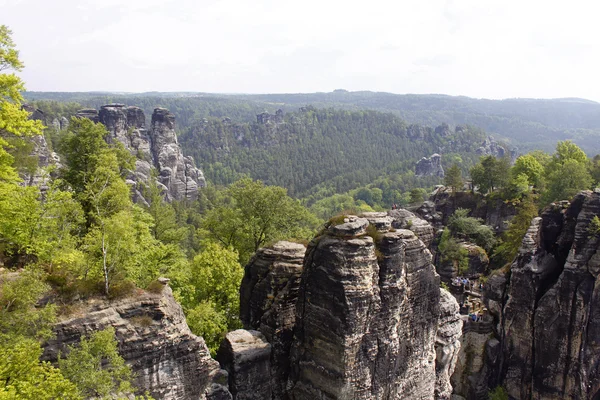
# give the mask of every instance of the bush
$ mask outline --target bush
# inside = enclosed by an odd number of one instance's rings
[[[165,285],[156,280],[154,281],[153,281],[148,285],[146,290],[151,293],[157,294],[161,294],[164,289]]]
[[[505,389],[501,386],[497,386],[496,388],[488,393],[489,399],[490,400],[508,400],[509,398],[508,394]]]

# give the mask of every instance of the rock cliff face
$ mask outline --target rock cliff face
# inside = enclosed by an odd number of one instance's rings
[[[138,188],[137,183],[147,184],[152,178],[152,169],[156,168],[158,174],[157,183],[168,200],[194,199],[197,195],[199,187],[203,187],[205,183],[202,171],[196,168],[192,159],[184,156],[178,143],[175,131],[175,117],[164,108],[156,108],[152,116],[150,129],[146,129],[146,118],[141,108],[117,104],[110,104],[101,107],[100,111],[89,109],[79,110],[77,117],[87,118],[105,125],[110,134],[108,141],[118,140],[136,157],[136,167],[128,178],[128,183],[131,185],[135,201],[146,202]]]
[[[60,160],[57,154],[51,151],[45,138],[44,135],[37,135],[29,138],[33,144],[33,148],[30,156],[37,158],[37,169],[34,171],[30,171],[21,173],[21,177],[23,180],[23,185],[30,186],[38,186],[44,191],[47,187],[47,182],[49,177],[45,171],[46,168],[52,165],[59,165]],[[29,118],[31,119],[45,121],[45,114],[40,110],[28,104],[24,104],[21,108],[29,113]]]
[[[502,200],[490,201],[478,193],[464,192],[458,192],[453,194],[450,190],[443,186],[438,186],[432,193],[428,201],[415,211],[418,215],[433,225],[436,229],[441,228],[447,224],[448,217],[452,215],[458,208],[463,208],[471,210],[470,216],[482,219],[486,225],[491,226],[499,234],[506,230],[510,221],[516,214],[516,208],[510,203],[506,203]]]
[[[503,361],[501,372],[503,383],[510,395],[516,398],[573,399],[595,399],[600,397],[600,316],[600,235],[590,230],[590,221],[596,215],[600,215],[600,193],[584,192],[575,197],[567,209],[558,204],[545,210],[541,217],[534,220],[523,242],[520,252],[511,267],[501,326]]]
[[[441,156],[438,154],[434,154],[429,158],[424,157],[416,163],[415,176],[433,176],[444,177],[445,173],[443,168],[441,164]]]
[[[582,192],[569,204],[556,204],[545,209],[541,216],[534,219],[522,242],[518,255],[510,267],[497,271],[490,276],[485,286],[483,299],[491,317],[495,338],[469,331],[463,338],[463,348],[472,350],[459,360],[452,382],[459,393],[471,399],[485,398],[487,390],[501,384],[512,399],[600,399],[600,282],[598,278],[600,271],[600,234],[590,230],[590,222],[594,216],[600,215],[600,192]]]
[[[241,290],[241,317],[246,328],[259,330],[271,345],[269,367],[271,380],[270,388],[273,399],[430,399],[447,396],[452,392],[449,380],[458,353],[462,322],[458,314],[458,305],[451,295],[440,294],[439,279],[431,262],[431,255],[422,241],[411,230],[391,228],[394,217],[372,213],[362,218],[350,216],[342,223],[331,225],[309,244],[304,257],[304,246],[281,242],[270,248],[260,250],[246,268]],[[265,344],[252,338],[257,336],[249,331],[245,334],[237,333],[244,343],[239,350],[230,344],[235,338],[225,339],[220,351],[222,365],[230,370],[255,372],[242,367],[244,355],[265,361],[259,356]],[[233,397],[241,399],[259,398],[237,390]],[[369,224],[376,227],[378,234],[366,235]],[[256,391],[266,392],[261,383]]]
[[[86,303],[86,309],[78,311],[79,315],[62,320],[54,328],[56,338],[46,344],[43,360],[56,361],[59,351],[65,352],[66,346],[77,343],[81,337],[95,331],[111,326],[115,328],[120,354],[131,367],[135,377],[134,384],[142,393],[147,390],[155,399],[196,399],[219,400],[232,399],[227,387],[227,373],[219,368],[218,363],[211,358],[203,339],[192,334],[187,325],[181,308],[175,300],[169,287],[165,286],[161,295],[142,292],[131,298],[112,302],[102,300]]]

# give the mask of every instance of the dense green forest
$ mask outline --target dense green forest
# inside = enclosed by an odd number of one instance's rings
[[[490,134],[509,140],[511,145],[519,147],[524,152],[538,149],[551,152],[557,141],[570,139],[580,146],[589,156],[600,152],[597,138],[600,134],[600,104],[582,99],[515,99],[497,100],[477,99],[461,96],[396,94],[380,92],[349,92],[341,89],[328,93],[240,95],[225,95],[201,93],[153,93],[135,94],[83,93],[60,93],[26,92],[27,100],[48,100],[75,101],[87,106],[98,106],[113,101],[129,104],[137,104],[144,109],[147,102],[169,108],[176,114],[182,129],[186,129],[193,120],[210,117],[229,117],[236,122],[253,122],[256,114],[266,110],[273,111],[280,108],[287,112],[296,110],[302,106],[311,105],[318,108],[334,108],[352,110],[374,110],[393,113],[409,123],[436,126],[446,122],[450,125],[471,125],[480,127]]]

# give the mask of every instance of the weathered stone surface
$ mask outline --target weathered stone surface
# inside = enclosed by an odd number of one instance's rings
[[[438,273],[444,281],[448,282],[459,276],[475,279],[488,273],[489,259],[484,249],[470,242],[460,242],[460,246],[466,250],[468,254],[468,265],[467,270],[459,271],[459,266],[451,261],[443,262],[438,259],[437,271]]]
[[[256,400],[271,399],[272,395],[270,373],[270,366],[271,346],[259,331],[239,329],[228,333],[222,343],[217,354],[217,359],[221,365],[228,373],[229,388],[234,400]]]
[[[184,157],[178,143],[174,128],[174,116],[165,109],[156,109],[152,117],[152,123],[150,131],[146,127],[145,113],[138,107],[126,106],[122,104],[109,104],[101,107],[99,112],[92,109],[81,110],[77,113],[78,117],[91,119],[104,125],[109,132],[108,141],[119,141],[136,157],[135,170],[131,172],[127,178],[127,182],[131,186],[134,200],[143,204],[147,203],[138,187],[138,183],[148,184],[152,178],[152,171],[155,167],[159,175],[157,183],[162,190],[167,200],[193,199],[197,197],[198,189],[206,184],[202,171],[195,167],[193,160],[189,157]]]
[[[449,189],[443,186],[438,186],[430,196],[429,201],[414,211],[420,216],[429,222],[437,229],[441,228],[447,224],[448,219],[457,209],[462,208],[470,210],[469,215],[476,218],[482,219],[485,224],[490,226],[499,234],[506,230],[510,221],[516,214],[515,206],[511,203],[506,203],[500,199],[491,201],[480,194],[467,191],[458,192],[454,193]]]
[[[175,120],[174,115],[164,108],[156,108],[152,116],[150,136],[151,138],[151,150],[154,157],[154,163],[159,173],[159,181],[168,188],[170,194],[176,199],[194,199],[197,195],[198,187],[204,187],[205,181],[202,172],[194,166],[193,160],[189,157],[184,157],[180,147],[178,143],[175,131]]]
[[[260,249],[245,268],[245,272],[240,289],[240,317],[246,329],[256,329],[263,333],[272,346],[270,365],[271,386],[273,395],[276,399],[283,398],[290,369],[290,359],[289,355],[293,337],[293,330],[295,323],[295,307],[299,289],[304,255],[307,248],[301,244],[281,241],[270,247]]]
[[[60,167],[60,158],[55,152],[51,152],[44,135],[36,135],[28,138],[32,142],[33,146],[30,156],[37,158],[37,168],[33,171],[27,171],[20,174],[23,181],[21,184],[27,186],[39,186],[42,192],[46,190],[50,177],[46,169],[50,166]],[[45,121],[45,116],[43,112],[28,104],[24,104],[21,108],[29,113],[29,118],[35,120]]]
[[[434,230],[430,223],[420,218],[420,217],[409,211],[404,209],[390,210],[387,214],[393,219],[392,223],[392,227],[396,229],[408,229],[414,232],[417,237],[424,242],[428,248],[434,237]]]
[[[558,205],[547,208],[540,218],[535,218],[524,240],[518,256],[512,264],[503,315],[501,332],[503,357],[502,374],[503,383],[510,395],[515,398],[574,399],[591,399],[600,397],[600,285],[596,268],[600,241],[600,237],[587,229],[593,216],[600,215],[600,193],[584,192],[576,196],[568,208]]]
[[[436,378],[435,397],[439,399],[448,399],[454,390],[451,385],[450,378],[453,375],[461,345],[462,330],[463,322],[459,313],[459,306],[455,298],[447,291],[441,288],[440,293],[440,314],[436,336]]]
[[[394,232],[383,233],[379,245],[379,261],[376,256],[373,240],[370,236],[355,237],[328,233],[310,243],[305,259],[298,301],[295,336],[291,354],[292,364],[288,394],[291,399],[356,399],[433,398],[436,378],[434,348],[439,316],[439,279],[432,267],[430,253],[413,232],[401,229]]]
[[[392,217],[388,216],[386,212],[367,212],[362,214],[362,217],[368,220],[369,224],[374,226],[378,232],[386,232],[390,230],[392,226],[392,222],[395,220]]]
[[[212,359],[203,339],[192,334],[188,327],[180,305],[176,302],[169,287],[165,286],[161,294],[141,292],[130,298],[116,301],[93,300],[83,304],[84,309],[78,311],[78,315],[64,319],[55,325],[54,331],[57,337],[46,343],[43,360],[56,361],[59,351],[65,352],[67,346],[77,343],[81,337],[110,326],[115,328],[120,354],[131,367],[135,377],[133,383],[142,393],[147,390],[156,399],[200,399],[223,400],[232,398],[225,386],[227,382],[226,372],[220,369],[217,362]]]
[[[431,176],[444,177],[445,173],[441,163],[441,156],[438,154],[432,154],[430,158],[424,157],[416,163],[415,174],[417,176]]]

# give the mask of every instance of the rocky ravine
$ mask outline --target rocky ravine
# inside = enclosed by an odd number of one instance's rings
[[[131,367],[135,377],[133,383],[142,393],[147,390],[155,399],[178,399],[227,400],[232,398],[226,386],[227,375],[211,357],[203,339],[192,334],[188,327],[181,307],[175,300],[169,287],[165,286],[161,294],[154,294],[141,291],[131,298],[110,302],[103,300],[92,301],[85,304],[85,309],[79,310],[78,315],[64,319],[55,326],[54,330],[56,337],[45,345],[43,360],[56,361],[60,350],[64,354],[67,345],[72,345],[78,342],[82,336],[111,326],[115,328],[120,354]]]
[[[152,178],[152,169],[155,168],[158,173],[156,181],[168,200],[196,199],[199,188],[205,186],[205,181],[202,171],[196,167],[192,158],[184,156],[178,142],[175,130],[175,117],[165,108],[156,108],[152,114],[150,129],[146,129],[146,118],[141,108],[131,106],[127,107],[121,104],[110,104],[101,107],[99,112],[93,109],[79,110],[77,117],[87,118],[105,125],[110,134],[109,140],[119,140],[136,158],[136,169],[128,176],[128,182],[132,188],[135,200],[139,202],[146,202],[136,183],[147,184]]]
[[[493,318],[494,335],[469,332],[464,336],[463,345],[471,352],[458,364],[452,380],[458,393],[470,399],[485,399],[489,390],[500,384],[506,389],[511,399],[600,399],[600,262],[600,235],[590,230],[590,222],[594,216],[600,215],[600,193],[585,191],[576,196],[571,203],[564,202],[547,207],[540,217],[535,218],[524,238],[518,255],[510,267],[494,272],[487,281],[484,293],[484,302]]]
[[[350,216],[343,223],[331,226],[310,243],[305,254],[303,245],[284,242],[258,252],[246,267],[241,290],[241,318],[248,331],[240,330],[228,334],[219,351],[217,358],[229,373],[229,387],[235,399],[420,399],[449,398],[451,392],[450,379],[459,349],[462,324],[458,314],[458,305],[453,297],[439,288],[439,279],[431,262],[431,255],[424,244],[411,230],[390,228],[398,219],[375,212],[362,218]],[[380,232],[372,237],[365,234],[370,223]],[[418,229],[423,229],[423,224],[414,224]]]
[[[519,255],[512,264],[501,318],[502,358],[500,366],[501,380],[511,396],[523,399],[600,399],[600,279],[600,234],[590,231],[590,221],[596,215],[600,215],[600,193],[584,192],[575,197],[567,209],[559,204],[550,207],[543,212],[541,218],[535,218],[524,240]]]

